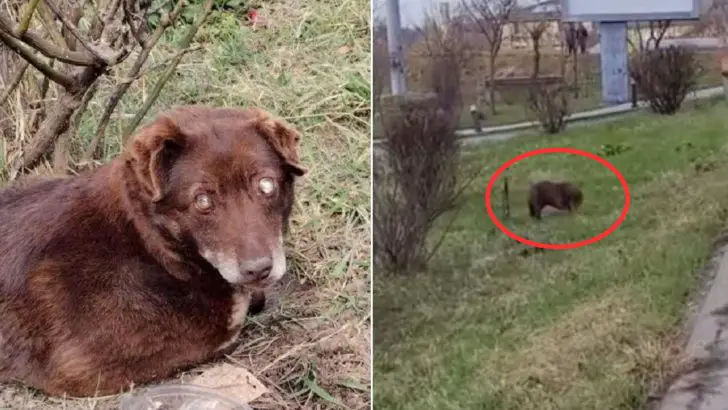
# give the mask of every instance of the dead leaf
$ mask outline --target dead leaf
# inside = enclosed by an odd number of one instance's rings
[[[248,404],[269,391],[256,377],[245,368],[228,363],[222,363],[206,369],[199,375],[191,379],[190,383],[214,389],[220,392],[231,396]]]

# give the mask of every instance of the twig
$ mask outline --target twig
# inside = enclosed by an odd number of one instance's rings
[[[40,100],[44,100],[46,96],[49,89],[50,81],[48,77],[44,76],[41,82],[39,93],[40,95]],[[51,60],[49,61],[49,65],[52,69],[53,68],[56,60]]]
[[[0,95],[0,106],[4,105],[7,100],[11,94],[20,83],[27,68],[28,68],[29,64],[27,61],[24,61],[21,67],[14,78],[10,82],[6,87],[2,95]]]
[[[76,27],[58,8],[51,0],[45,0],[45,3],[50,10],[60,19],[63,25],[79,43],[97,59],[107,65],[111,65],[114,63],[113,58],[107,55],[103,55],[97,48],[88,43],[88,42],[78,31]]]
[[[61,33],[65,43],[69,49],[76,51],[78,49],[76,40],[74,40],[74,36],[64,24],[61,28]],[[78,27],[78,25],[83,15],[83,4],[81,4],[76,6],[66,13],[70,15],[70,22],[74,27]]]
[[[263,374],[281,361],[297,352],[297,351],[314,346],[318,345],[327,340],[333,337],[350,327],[350,322],[339,328],[335,331],[329,334],[314,342],[300,344],[287,351],[272,361],[257,373],[259,374]]]
[[[153,65],[154,66],[149,66],[142,70],[137,78],[138,79],[150,72],[156,71],[160,68],[165,67],[180,54],[185,55],[195,51],[198,51],[203,49],[202,45],[197,44],[185,49],[178,51],[178,53],[168,58],[166,58],[160,62]],[[338,113],[344,115],[348,113]]]
[[[39,3],[39,0],[30,0],[21,17],[19,25],[17,29],[14,33],[16,37],[22,36],[28,30],[32,16]]]
[[[50,58],[55,58],[65,63],[78,66],[88,66],[92,65],[96,62],[92,57],[85,53],[62,49],[50,42],[44,39],[39,35],[30,29],[21,36],[17,36],[13,35],[12,22],[0,13],[0,32],[5,32],[5,37],[13,39],[20,43],[26,43],[30,46],[46,56]],[[8,41],[3,40],[9,47]]]
[[[128,6],[126,3],[123,8],[123,20],[125,21],[129,28],[133,38],[135,39],[140,46],[144,48],[146,44],[146,38],[142,37],[142,36],[139,30],[135,25],[131,18],[131,14],[128,10]]]
[[[100,82],[95,82],[89,89],[84,96],[79,109],[75,111],[70,120],[68,129],[62,134],[56,142],[56,145],[53,154],[53,167],[58,172],[66,172],[68,169],[68,164],[70,159],[69,144],[74,134],[77,132],[80,121],[87,108],[89,103],[97,91]]]
[[[126,93],[132,82],[139,78],[140,72],[144,66],[152,50],[162,36],[164,32],[180,14],[184,5],[184,0],[179,0],[170,18],[165,23],[160,25],[146,43],[137,58],[132,67],[127,74],[125,79],[119,83],[112,94],[109,98],[102,117],[99,122],[95,133],[83,156],[83,161],[90,161],[100,146],[105,134],[105,131],[111,116],[124,94]],[[173,58],[181,58],[180,54],[184,54],[184,49]]]
[[[160,79],[155,85],[152,91],[140,110],[136,114],[132,121],[125,129],[123,133],[123,141],[126,142],[157,99],[163,87],[169,80],[176,70],[176,68],[184,55],[178,54],[172,61]],[[212,11],[213,0],[206,0],[203,9],[203,13],[194,22],[189,28],[188,32],[179,45],[179,48],[188,48],[193,40],[198,30]]]
[[[429,263],[429,262],[436,253],[440,246],[443,244],[446,237],[449,233],[451,228],[458,216],[463,207],[462,206],[456,207],[452,217],[445,226],[440,237],[437,242],[433,247],[428,254],[425,259],[425,263]],[[483,166],[479,171],[474,173],[460,188],[453,197],[453,202],[458,200],[459,198],[472,183],[481,173],[486,166]]]
[[[4,42],[9,47],[51,80],[65,88],[69,88],[73,86],[74,82],[72,78],[62,73],[55,70],[35,55],[28,47],[18,40],[9,35],[0,28],[0,41]]]
[[[59,46],[65,43],[65,41],[61,33],[55,25],[49,10],[41,4],[38,9],[38,13],[40,17],[41,22],[50,35],[53,41]]]

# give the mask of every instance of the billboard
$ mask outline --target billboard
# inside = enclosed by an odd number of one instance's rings
[[[702,10],[707,10],[713,0],[587,0],[561,0],[562,20],[567,21],[598,21],[609,22],[661,20],[685,20],[698,19]]]

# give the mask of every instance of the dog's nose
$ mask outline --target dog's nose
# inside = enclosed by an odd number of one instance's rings
[[[271,272],[273,266],[271,258],[260,258],[250,261],[245,261],[241,263],[241,270],[245,276],[249,280],[256,281],[260,281],[268,278]]]
[[[259,270],[253,271],[246,271],[245,274],[250,278],[257,281],[263,280],[267,278],[270,274],[271,273],[272,265],[265,268]]]

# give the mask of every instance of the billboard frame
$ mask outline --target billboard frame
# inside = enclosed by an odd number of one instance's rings
[[[589,21],[594,22],[616,22],[662,20],[695,20],[699,19],[702,10],[701,5],[704,0],[692,0],[693,6],[691,12],[673,12],[651,13],[625,13],[603,14],[572,14],[570,11],[570,5],[574,0],[560,0],[560,4],[562,15],[561,20],[567,22]],[[589,1],[587,0],[575,0],[578,1]]]

